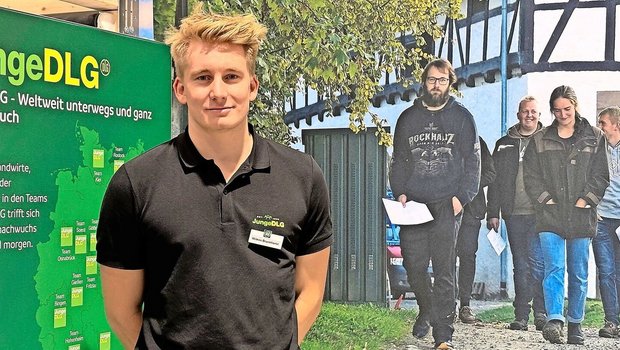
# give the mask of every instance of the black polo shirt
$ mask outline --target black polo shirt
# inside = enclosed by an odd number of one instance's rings
[[[295,256],[317,252],[329,246],[333,240],[327,188],[321,170],[311,156],[267,140],[255,134],[252,153],[227,184],[214,161],[202,159],[186,132],[124,164],[112,178],[103,201],[97,233],[97,259],[100,264],[120,269],[145,269],[145,278],[143,324],[138,345],[142,349],[297,349],[297,322],[294,308]]]

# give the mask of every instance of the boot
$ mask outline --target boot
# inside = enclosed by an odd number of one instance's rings
[[[549,341],[554,344],[563,344],[563,330],[562,332],[563,325],[563,321],[553,319],[548,321],[543,328],[542,333],[544,339]]]
[[[604,327],[599,330],[599,337],[608,338],[617,338],[619,334],[619,329],[618,325],[613,323],[613,322],[605,320],[605,322]]]
[[[527,331],[528,329],[528,321],[524,319],[518,320],[515,319],[515,320],[508,325],[508,328],[512,330],[522,330]]]
[[[569,322],[568,325],[568,337],[567,342],[568,344],[572,344],[583,345],[584,343],[584,335],[581,328],[581,323],[573,323]]]
[[[474,314],[469,306],[464,306],[460,308],[459,313],[459,319],[460,319],[462,323],[469,324],[475,324],[478,320],[475,314]]]
[[[536,312],[534,318],[534,324],[537,331],[542,331],[543,328],[547,320],[546,314],[544,313]]]
[[[412,335],[417,338],[422,338],[426,336],[429,332],[431,327],[429,320],[430,320],[430,315],[420,312],[418,316],[417,317],[412,330]]]

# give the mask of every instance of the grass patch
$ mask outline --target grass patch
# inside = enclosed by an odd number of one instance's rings
[[[410,331],[417,312],[413,310],[395,310],[384,307],[367,304],[352,305],[327,302],[322,307],[321,313],[302,345],[302,350],[376,350],[388,348],[397,348],[404,345],[404,340]],[[477,313],[478,318],[487,323],[510,323],[514,318],[514,311],[512,305],[507,305],[498,308]],[[583,323],[585,327],[599,328],[603,325],[604,315],[601,300],[587,300],[586,304],[585,319]],[[529,322],[533,323],[532,316]]]
[[[604,314],[601,300],[587,300],[585,310],[585,318],[582,324],[585,327],[589,327],[598,328],[603,326],[604,322]],[[495,309],[484,311],[477,314],[477,315],[484,323],[509,323],[514,320],[514,310],[512,306],[508,305]],[[533,324],[533,317],[530,317],[530,324]],[[565,308],[567,302],[565,300]]]
[[[478,312],[476,314],[477,318],[486,323],[508,323],[514,321],[514,309],[512,305],[503,306],[489,310]],[[529,321],[532,323],[532,320]]]
[[[397,344],[405,338],[410,331],[416,312],[412,310],[394,310],[383,307],[368,304],[354,305],[348,305],[328,302],[323,305],[320,315],[302,345],[302,350],[361,350],[382,349],[387,344]]]

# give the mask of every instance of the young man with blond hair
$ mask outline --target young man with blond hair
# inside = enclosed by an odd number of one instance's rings
[[[205,13],[198,6],[168,38],[177,74],[172,87],[177,99],[188,106],[188,128],[177,137],[128,162],[116,172],[105,195],[100,216],[97,247],[106,313],[113,330],[126,348],[153,349],[191,348],[196,349],[297,349],[318,315],[322,302],[332,235],[327,188],[321,171],[312,157],[259,137],[248,123],[249,103],[256,98],[259,84],[254,69],[259,46],[267,31],[252,15],[226,16]]]

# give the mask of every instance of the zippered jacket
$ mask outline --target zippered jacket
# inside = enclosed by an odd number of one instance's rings
[[[518,133],[519,124],[517,123],[508,129],[507,135],[503,136],[496,142],[493,154],[493,161],[497,175],[495,181],[489,185],[487,193],[487,218],[500,218],[500,212],[502,218],[507,218],[511,216],[514,208],[516,183],[518,173],[521,144],[524,140],[534,135],[523,136]],[[540,131],[543,127],[539,121],[536,132]]]
[[[537,232],[549,231],[566,238],[594,237],[597,219],[596,207],[603,196],[605,190],[609,183],[609,177],[604,136],[601,130],[589,124],[587,120],[577,114],[576,117],[573,143],[565,149],[564,139],[559,138],[556,121],[533,136],[526,150],[524,160],[524,171],[525,189],[536,209]],[[579,208],[574,205],[580,197],[588,203],[587,208]],[[555,204],[545,204],[552,199]]]

